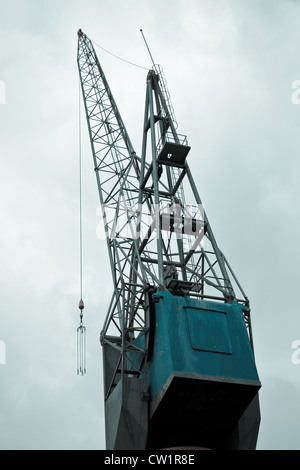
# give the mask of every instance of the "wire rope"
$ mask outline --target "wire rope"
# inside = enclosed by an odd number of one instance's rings
[[[82,148],[81,127],[82,129],[81,120],[81,112],[80,79],[79,82],[79,90],[78,113],[78,129],[79,135],[78,139],[79,151],[78,150],[79,156],[79,266],[80,288],[80,299],[79,303],[80,315],[80,323],[77,329],[77,374],[84,375],[86,372],[86,329],[83,323],[83,314],[84,304],[82,299],[83,295],[83,252],[82,247],[83,243],[82,236]]]
[[[79,96],[78,111],[79,117],[78,121],[79,133],[78,141],[79,147],[79,259],[80,269],[79,267],[80,273],[80,297],[82,300],[83,287],[82,289],[83,284],[82,279],[82,226],[82,152],[81,123],[81,110],[80,81],[79,84]]]
[[[109,51],[100,45],[96,42],[92,40],[91,40],[94,45],[95,45],[110,55],[116,58],[133,66],[149,71],[149,67],[145,67],[137,64],[133,62],[127,60]]]

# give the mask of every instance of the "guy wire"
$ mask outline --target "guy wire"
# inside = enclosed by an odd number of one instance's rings
[[[150,69],[132,62],[122,58],[119,56],[111,52],[104,48],[96,42],[92,40],[92,43],[107,53],[116,58],[131,65],[148,71]]]

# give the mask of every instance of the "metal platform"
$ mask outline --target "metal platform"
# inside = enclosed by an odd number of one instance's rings
[[[180,167],[184,167],[185,160],[191,148],[190,146],[178,144],[176,143],[167,141],[164,145],[160,152],[158,156],[157,163],[174,166]]]

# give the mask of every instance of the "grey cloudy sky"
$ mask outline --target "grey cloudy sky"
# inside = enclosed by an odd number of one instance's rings
[[[88,373],[84,378],[76,376],[76,332],[79,310],[78,79],[76,60],[77,31],[80,27],[93,40],[115,54],[146,67],[151,65],[139,29],[143,28],[155,60],[164,68],[181,134],[187,134],[191,148],[189,163],[217,239],[251,301],[256,360],[263,387],[260,395],[262,420],[258,449],[298,449],[300,429],[300,365],[292,363],[292,343],[300,338],[299,282],[300,190],[300,105],[292,101],[292,83],[300,78],[300,2],[296,0],[113,0],[109,1],[79,0],[0,0],[0,77],[2,94],[0,108],[0,201],[1,213],[0,248],[1,309],[0,340],[6,345],[6,364],[0,364],[0,449],[105,449],[101,351],[98,339],[112,290],[106,244],[96,236],[98,198],[85,124],[83,129],[83,210],[85,323],[87,327]],[[146,71],[129,65],[96,49],[136,150],[140,153],[141,143]]]

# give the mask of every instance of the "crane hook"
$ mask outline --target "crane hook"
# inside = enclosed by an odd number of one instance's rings
[[[84,303],[82,299],[81,298],[79,302],[80,316],[80,324],[78,328],[77,329],[77,374],[84,375],[86,372],[86,329],[84,325],[83,324],[83,315]]]

